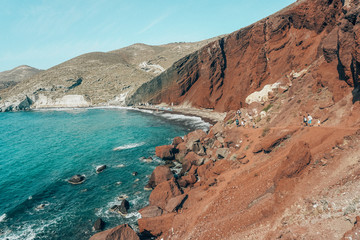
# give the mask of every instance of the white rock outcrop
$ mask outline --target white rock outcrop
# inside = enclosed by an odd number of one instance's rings
[[[256,91],[249,95],[245,100],[247,104],[250,104],[255,102],[259,103],[263,103],[267,101],[268,101],[268,94],[274,90],[274,89],[279,88],[280,84],[278,81],[277,83],[265,85],[263,89],[259,91]]]
[[[88,107],[92,104],[85,100],[84,96],[80,95],[66,95],[60,98],[53,99],[41,94],[40,94],[32,106],[32,108],[65,108],[84,107]]]

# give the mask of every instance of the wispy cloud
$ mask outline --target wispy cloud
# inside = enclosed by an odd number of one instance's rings
[[[149,24],[137,33],[140,34],[141,34],[149,30],[166,19],[166,18],[170,16],[171,12],[172,11],[169,11],[167,12],[155,19]]]

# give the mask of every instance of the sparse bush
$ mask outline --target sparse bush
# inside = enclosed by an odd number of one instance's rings
[[[266,106],[262,111],[268,112],[273,106],[274,105],[270,104]]]

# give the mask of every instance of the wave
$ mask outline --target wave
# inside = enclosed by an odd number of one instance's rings
[[[193,116],[188,116],[179,114],[167,113],[162,113],[158,115],[167,119],[176,121],[193,126],[196,128],[201,129],[205,131],[209,129],[210,127],[210,123],[204,121],[201,117]]]
[[[141,146],[145,144],[145,142],[140,142],[142,143],[137,143],[129,144],[117,147],[112,150],[117,151],[118,151],[122,150],[135,148]]]
[[[4,212],[4,214],[0,216],[0,222],[4,222],[6,219],[7,216]]]

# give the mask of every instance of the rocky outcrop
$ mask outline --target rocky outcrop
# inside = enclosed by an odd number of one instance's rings
[[[127,224],[123,224],[114,228],[98,233],[94,235],[89,239],[91,240],[139,240],[139,238],[135,231]]]

